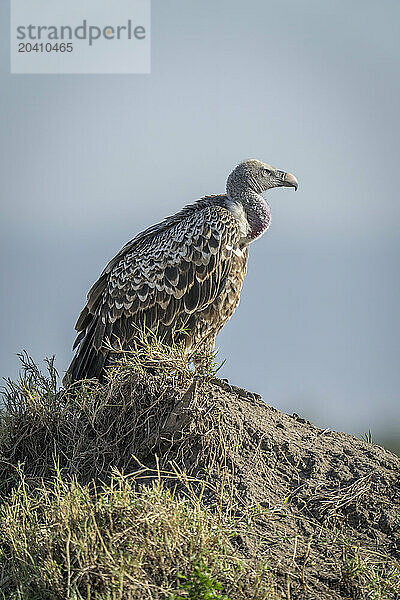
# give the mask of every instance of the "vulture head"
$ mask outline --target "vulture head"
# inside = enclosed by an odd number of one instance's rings
[[[232,172],[229,176],[227,182],[227,195],[234,198],[239,192],[252,191],[259,194],[271,188],[278,187],[294,187],[297,191],[298,184],[297,179],[291,174],[255,159],[248,159],[240,163]]]

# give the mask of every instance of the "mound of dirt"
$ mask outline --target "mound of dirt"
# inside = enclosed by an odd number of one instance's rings
[[[143,483],[159,477],[179,491],[197,494],[208,508],[243,523],[232,539],[237,556],[267,565],[276,584],[277,597],[292,600],[400,599],[400,458],[381,447],[347,434],[320,429],[297,415],[287,415],[268,405],[258,396],[220,380],[194,376],[184,362],[156,357],[146,371],[138,362],[118,368],[107,385],[87,383],[65,392],[58,392],[54,372],[49,379],[44,378],[31,362],[26,365],[26,378],[10,386],[0,445],[0,490],[4,496],[18,481],[17,465],[22,463],[29,485],[53,477],[55,460],[65,476],[73,476],[80,482],[107,482],[113,467],[126,474],[141,468]]]
[[[235,539],[240,553],[267,561],[276,576],[282,597],[293,600],[334,600],[353,598],[400,598],[400,580],[393,580],[393,587],[371,586],[370,579],[382,577],[382,565],[396,564],[400,557],[400,458],[383,448],[350,435],[321,429],[297,415],[287,415],[268,405],[258,396],[219,380],[207,384],[193,385],[175,407],[158,434],[147,439],[148,454],[141,452],[143,463],[150,464],[155,453],[161,457],[161,469],[181,455],[187,472],[199,478],[223,479],[238,507],[251,505],[255,514],[250,527]],[[208,502],[217,501],[210,495]]]

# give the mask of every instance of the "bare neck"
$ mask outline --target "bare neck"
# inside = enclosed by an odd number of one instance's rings
[[[270,222],[270,207],[261,194],[249,189],[236,190],[234,193],[227,193],[228,201],[228,206],[230,203],[232,212],[237,216],[238,212],[236,207],[242,207],[248,227],[247,239],[248,243],[252,242],[263,234],[268,229]],[[232,210],[235,205],[236,209]]]

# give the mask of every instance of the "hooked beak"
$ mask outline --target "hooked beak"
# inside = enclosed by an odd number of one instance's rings
[[[298,182],[295,176],[290,173],[284,173],[283,175],[282,182],[282,186],[289,187],[294,187],[296,191],[298,187]]]

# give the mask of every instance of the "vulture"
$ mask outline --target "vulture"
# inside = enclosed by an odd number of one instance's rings
[[[127,351],[138,343],[139,328],[147,328],[168,345],[181,340],[188,352],[198,347],[213,348],[216,336],[231,316],[238,304],[247,266],[249,245],[268,229],[270,222],[270,208],[261,194],[269,189],[282,186],[298,188],[298,182],[294,176],[255,159],[248,159],[238,164],[228,177],[225,194],[205,196],[139,234],[126,244],[107,265],[88,293],[87,302],[78,319],[75,328],[78,333],[74,345],[75,355],[64,377],[64,385],[86,378],[102,378],[105,368],[112,360],[112,349],[116,344]]]

